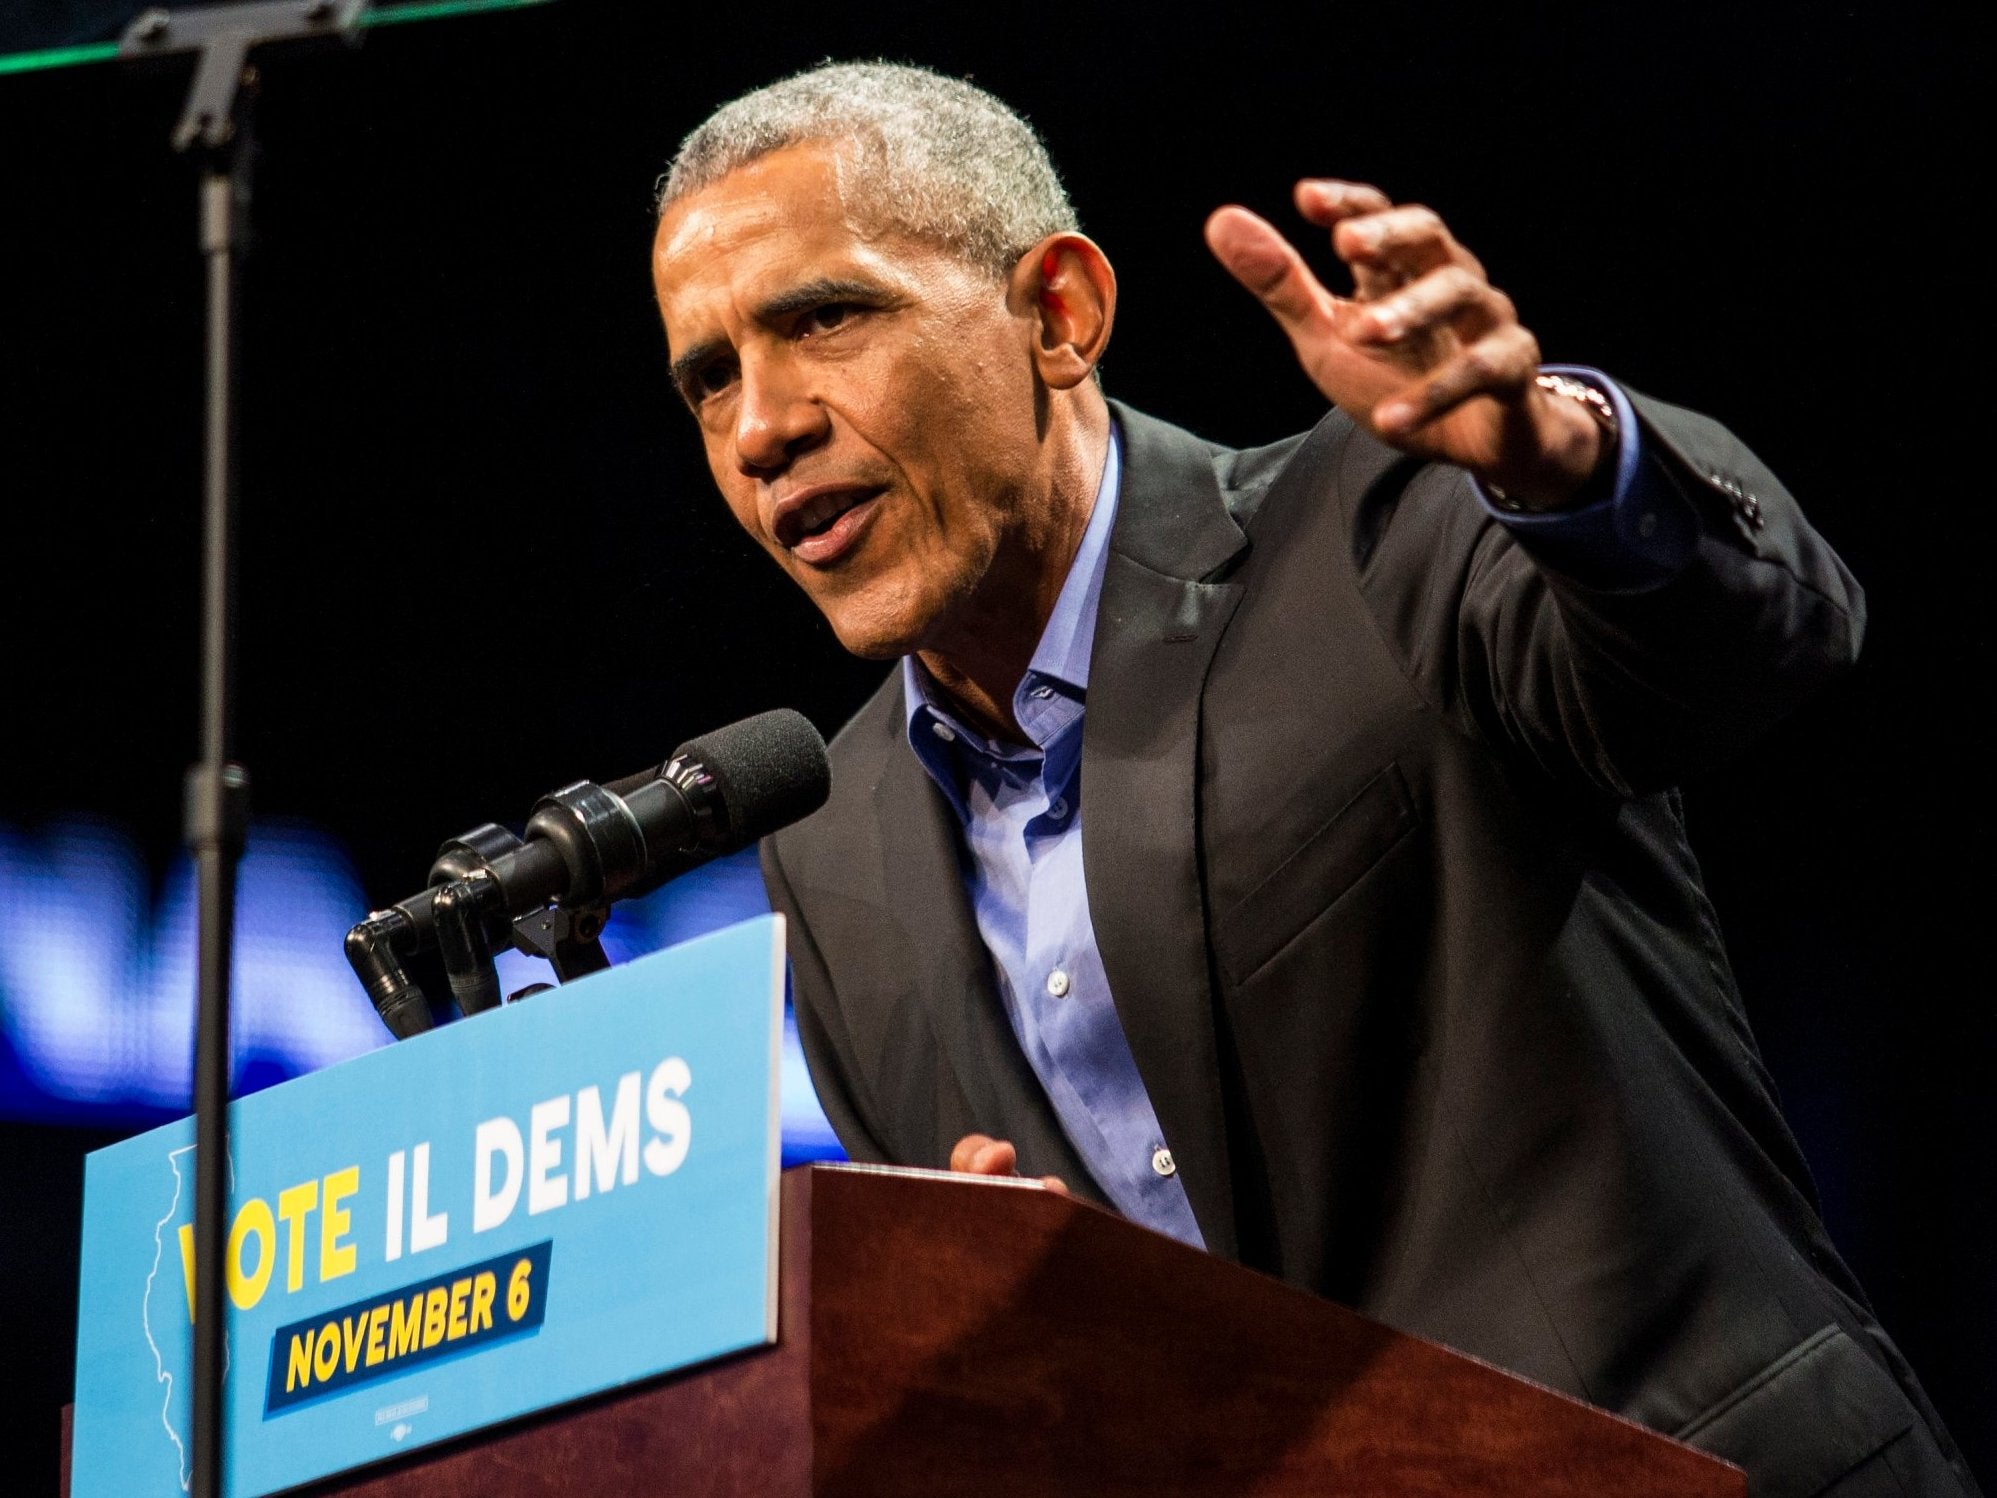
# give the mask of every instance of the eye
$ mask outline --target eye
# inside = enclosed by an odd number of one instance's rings
[[[702,366],[693,373],[688,381],[690,396],[697,401],[724,391],[733,382],[734,370],[732,362],[727,360],[714,360]]]
[[[857,309],[854,303],[843,302],[829,302],[812,308],[806,315],[805,324],[808,331],[824,332],[833,330],[850,320]]]

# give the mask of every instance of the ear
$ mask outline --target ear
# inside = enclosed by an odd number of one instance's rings
[[[1009,279],[1008,301],[1015,313],[1028,321],[1033,333],[1032,356],[1041,379],[1052,389],[1070,389],[1090,378],[1111,334],[1117,294],[1114,271],[1098,245],[1079,233],[1061,233],[1047,237],[1019,258]]]

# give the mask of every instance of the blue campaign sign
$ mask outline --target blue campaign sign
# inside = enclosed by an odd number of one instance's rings
[[[782,918],[768,915],[241,1099],[233,1104],[228,1389],[229,1498],[252,1498],[588,1394],[774,1340],[778,1077],[784,975]],[[71,1492],[75,1498],[170,1498],[189,1487],[193,1130],[186,1119],[95,1153],[87,1161]]]

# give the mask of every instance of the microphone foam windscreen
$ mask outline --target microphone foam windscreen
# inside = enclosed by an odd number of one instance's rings
[[[829,796],[831,773],[825,742],[806,717],[791,709],[777,709],[727,725],[688,742],[675,751],[673,759],[688,758],[700,761],[714,778],[727,820],[727,851],[735,850],[806,816],[823,805]]]

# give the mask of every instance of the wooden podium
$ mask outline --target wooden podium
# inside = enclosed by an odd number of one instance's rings
[[[558,1410],[303,1490],[369,1498],[526,1498],[696,1495],[700,1498],[943,1498],[947,1495],[1314,1495],[1414,1498],[1532,1495],[1566,1498],[1745,1498],[1741,1471],[1654,1433],[1038,1187],[854,1166],[792,1170],[783,1178],[779,1345]]]

